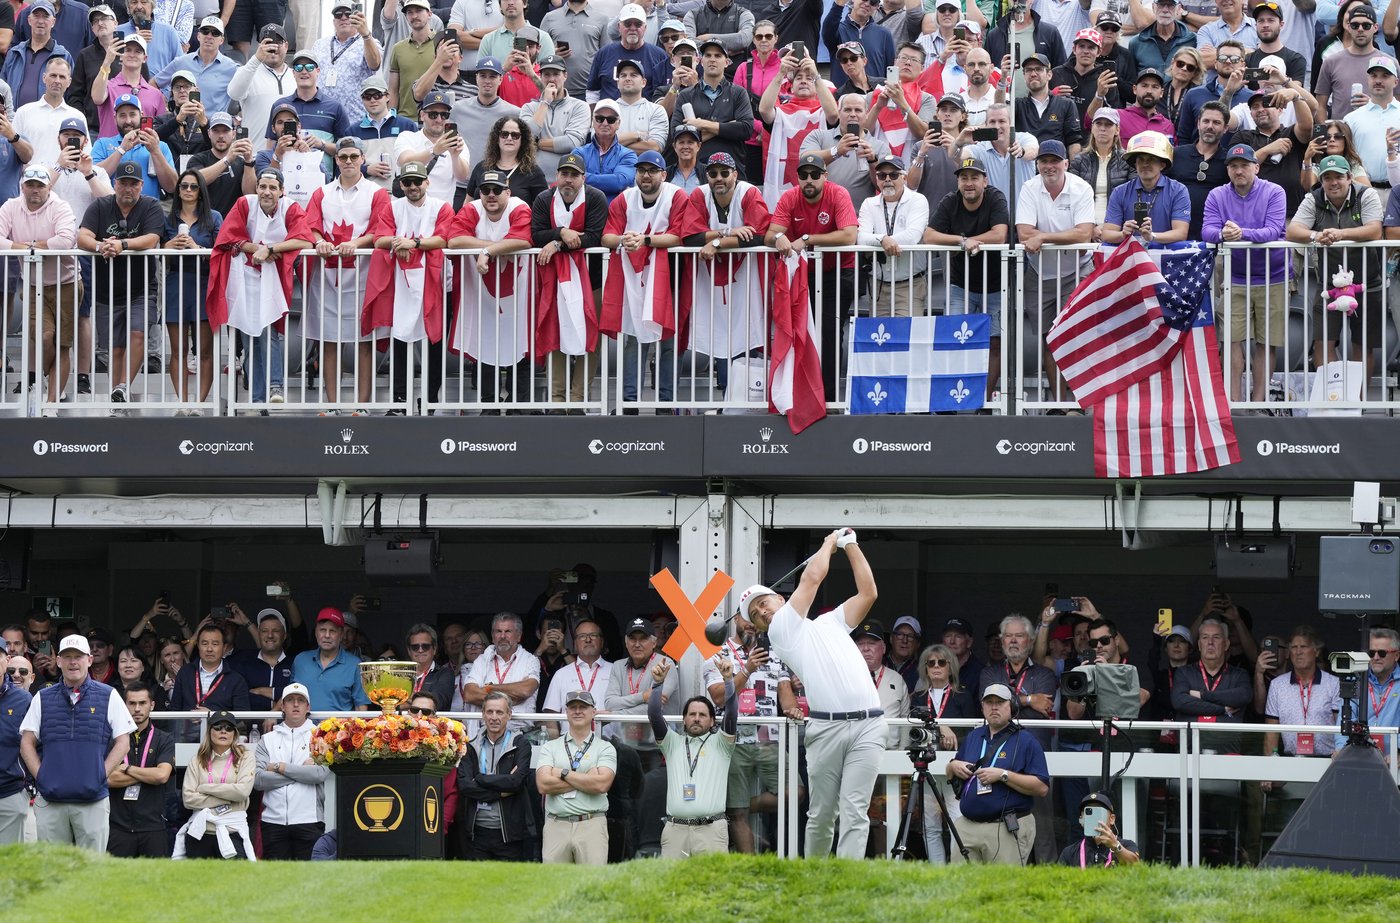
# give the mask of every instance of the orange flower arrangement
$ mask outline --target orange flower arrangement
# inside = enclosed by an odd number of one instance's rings
[[[447,765],[454,765],[466,750],[467,738],[464,726],[458,721],[442,717],[419,717],[408,715],[393,714],[369,717],[329,718],[321,722],[313,732],[311,747],[313,760],[320,765],[331,765],[337,762],[403,758],[422,758]]]

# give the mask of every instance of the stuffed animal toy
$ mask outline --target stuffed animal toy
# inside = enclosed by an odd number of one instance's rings
[[[1343,312],[1349,316],[1354,315],[1358,305],[1357,296],[1364,290],[1364,286],[1353,283],[1353,272],[1348,269],[1340,269],[1333,274],[1333,287],[1325,292],[1328,299],[1327,309],[1332,311]]]

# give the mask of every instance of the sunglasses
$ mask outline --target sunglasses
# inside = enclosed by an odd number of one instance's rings
[[[344,11],[337,11],[333,13],[333,18],[337,20],[348,19],[351,17],[351,13]]]
[[[1380,658],[1384,658],[1396,652],[1395,651],[1378,649],[1372,649],[1368,652],[1371,659]]]
[[[317,69],[317,65],[310,63],[298,63],[292,66],[293,71],[299,73],[306,73],[311,72]]]
[[[216,30],[212,29],[200,29],[198,33],[202,36],[221,36],[221,33]]]
[[[1327,133],[1325,136],[1325,140],[1330,141],[1343,141],[1345,140],[1343,135],[1339,133]]]
[[[362,155],[357,151],[347,151],[337,155],[336,160],[343,162],[349,162],[359,159]]]
[[[479,192],[482,197],[493,197],[504,194],[506,190],[501,187],[492,186],[490,187],[479,187]]]
[[[1104,24],[1097,27],[1100,32],[1120,32],[1122,27],[1109,24]]]
[[[707,169],[706,173],[707,177],[714,178],[726,178],[730,176],[733,171],[728,168],[720,167],[721,168]]]
[[[671,34],[660,39],[660,44],[672,44],[680,40],[681,36],[677,34]]]
[[[406,177],[399,180],[401,186],[409,187],[410,186],[419,186],[423,184],[424,180],[418,177]]]
[[[1218,62],[1229,63],[1240,63],[1244,58],[1240,55],[1221,55],[1217,57]]]
[[[813,169],[809,169],[807,170],[799,170],[797,173],[797,177],[801,180],[816,180],[822,175],[821,171]]]
[[[362,99],[377,100],[384,98],[387,94],[377,91],[369,91],[362,94]]]
[[[776,33],[769,33],[760,35],[756,34],[752,37],[756,41],[761,41],[776,40]]]
[[[1198,69],[1197,65],[1189,61],[1183,60],[1178,60],[1173,62],[1175,66],[1191,73],[1195,73]]]
[[[415,643],[408,645],[410,650],[421,652],[429,651],[433,649],[434,645],[430,643]]]
[[[1108,646],[1113,643],[1115,637],[1111,636],[1096,637],[1092,637],[1089,639],[1094,645],[1099,647]]]
[[[499,132],[498,137],[504,139],[519,139],[522,137],[522,133],[518,131],[511,131],[503,130]]]
[[[433,717],[435,714],[435,709],[428,707],[411,706],[406,706],[405,710],[410,714],[426,717]]]
[[[615,124],[620,120],[615,116],[594,116],[593,121],[597,123]]]
[[[11,667],[6,670],[7,675],[12,676],[20,675],[21,676],[26,676],[31,675],[31,671],[27,669]]]
[[[926,665],[928,668],[932,668],[936,667],[945,668],[949,665],[949,661],[942,659],[937,659],[931,658]]]
[[[885,171],[880,171],[875,174],[877,180],[884,181],[890,181],[896,179],[901,175],[897,172]]]
[[[1348,27],[1358,31],[1369,31],[1375,28],[1375,23],[1368,20],[1358,20],[1347,23]]]
[[[442,110],[432,110],[430,111],[423,111],[419,114],[425,119],[447,119],[450,113]]]
[[[210,733],[236,733],[236,728],[230,725],[224,724],[218,725],[210,728]]]
[[[842,64],[853,63],[859,59],[851,55],[838,56],[838,63]]]
[[[177,185],[177,188],[182,191],[198,191],[199,187],[196,183],[182,182]]]
[[[1206,179],[1206,175],[1209,168],[1209,164],[1203,160],[1198,166],[1196,175],[1196,179],[1198,182],[1202,182]]]

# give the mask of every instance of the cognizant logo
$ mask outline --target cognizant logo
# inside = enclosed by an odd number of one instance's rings
[[[1024,442],[1014,442],[1008,439],[1002,439],[995,444],[996,451],[1001,455],[1020,454],[1038,455],[1044,453],[1073,453],[1076,449],[1075,441],[1063,442],[1044,441]]]
[[[588,449],[592,454],[599,455],[607,453],[626,454],[637,452],[643,452],[652,453],[665,451],[665,441],[611,441],[607,442],[596,438],[588,443]]]

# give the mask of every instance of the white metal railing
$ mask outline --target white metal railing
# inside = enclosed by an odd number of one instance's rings
[[[1116,810],[1122,837],[1141,842],[1143,807],[1137,781],[1164,780],[1177,783],[1176,830],[1179,864],[1198,866],[1202,861],[1202,782],[1317,782],[1331,763],[1327,759],[1218,753],[1211,745],[1211,737],[1292,732],[1334,733],[1334,727],[1270,724],[1200,724],[1193,721],[1116,721],[1122,730],[1110,760],[1110,773],[1122,772],[1121,801]],[[799,854],[803,828],[799,797],[799,760],[803,723],[780,718],[739,717],[740,726],[769,726],[775,730],[778,753],[778,819],[774,850],[780,855],[795,859]],[[887,748],[880,764],[878,790],[885,792],[885,822],[890,848],[901,819],[901,784],[914,770],[906,750]],[[1102,751],[1046,751],[1050,779],[1080,778],[1098,780],[1102,766]],[[1389,773],[1400,784],[1400,727],[1372,727],[1370,734],[1382,737]],[[1099,721],[1058,719],[1022,721],[1021,725],[1029,730],[1102,729]],[[153,712],[151,720],[164,729],[171,729],[171,722],[197,721],[201,738],[208,712]],[[566,720],[560,713],[513,713],[512,721],[544,727],[562,727]],[[598,714],[595,725],[648,723],[646,714]],[[310,721],[318,722],[329,717],[372,717],[376,712],[313,710]],[[189,741],[176,743],[176,766],[188,766],[199,744]],[[1156,741],[1161,731],[1175,732],[1175,751],[1143,746],[1146,740]],[[951,752],[940,750],[930,770],[941,785]],[[984,723],[977,719],[948,719],[939,723],[960,733]],[[236,712],[244,721],[281,720],[280,712]],[[466,723],[481,721],[480,712],[438,712]],[[890,729],[921,726],[910,719],[885,719]],[[333,776],[327,781],[326,804],[334,805],[335,781]],[[675,734],[680,715],[667,715]],[[333,825],[334,809],[325,812],[327,822]],[[1119,750],[1135,737],[1131,751]],[[1246,809],[1242,798],[1238,810]]]
[[[639,348],[636,336],[600,337],[585,358],[544,353],[537,336],[544,283],[534,249],[499,258],[494,276],[517,285],[508,297],[500,286],[467,285],[477,251],[449,251],[439,293],[445,303],[440,343],[403,343],[380,328],[362,337],[359,324],[366,274],[347,272],[334,281],[311,250],[301,253],[290,310],[282,329],[253,338],[228,329],[213,333],[203,319],[208,250],[158,250],[116,257],[114,261],[150,260],[149,284],[93,284],[93,255],[80,251],[37,251],[0,258],[0,346],[7,363],[0,389],[0,416],[312,414],[687,413],[766,412],[774,266],[767,248],[720,252],[710,264],[692,247],[669,250],[670,286],[662,302],[664,336]],[[988,246],[973,255],[958,247],[918,245],[893,258],[869,247],[823,248],[815,253],[810,300],[832,413],[845,411],[850,318],[990,311],[1002,334],[993,351],[986,408],[1006,415],[1077,410],[1043,346],[1049,325],[1092,264],[1093,245],[1048,246],[1033,254],[1021,247]],[[1318,271],[1294,271],[1284,288],[1232,280],[1230,271],[1217,271],[1214,302],[1226,381],[1236,383],[1236,411],[1305,414],[1396,411],[1395,370],[1400,363],[1400,297],[1391,291],[1395,263],[1384,242],[1318,247],[1279,243],[1248,246],[1256,257],[1287,250],[1291,267],[1347,253],[1361,282],[1378,279],[1338,337],[1342,314],[1324,311]],[[626,254],[589,250],[587,289],[597,289],[596,311],[618,299],[607,291]],[[35,282],[54,266],[84,279],[81,299],[73,287],[60,285],[49,322],[35,311]],[[114,366],[122,349],[131,373],[120,402],[111,396],[126,376]],[[26,388],[30,377],[52,366],[53,387]],[[469,346],[461,334],[468,318],[476,318],[477,341]],[[1223,266],[1245,246],[1226,243],[1217,256]],[[1258,318],[1283,317],[1263,325],[1243,316],[1252,301]],[[149,323],[124,323],[133,306]],[[1257,374],[1268,400],[1249,392]],[[363,267],[374,251],[354,256]],[[80,372],[91,393],[79,392]]]

